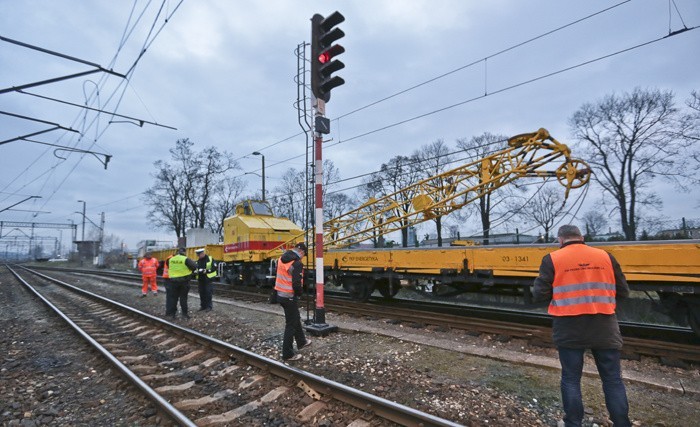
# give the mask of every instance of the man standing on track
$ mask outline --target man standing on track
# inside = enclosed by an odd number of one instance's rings
[[[553,316],[553,339],[557,347],[562,370],[561,387],[565,427],[581,426],[584,413],[580,383],[583,367],[585,349],[591,349],[602,382],[606,405],[612,421],[616,427],[630,426],[628,399],[621,375],[620,354],[622,339],[615,312],[617,299],[629,296],[629,287],[618,263],[613,256],[602,250],[585,245],[580,230],[574,225],[564,225],[558,231],[559,249],[543,257],[538,277],[534,280],[534,301],[550,301],[548,312]]]
[[[212,305],[213,291],[213,279],[217,274],[212,258],[206,254],[204,248],[200,248],[195,251],[198,256],[197,265],[198,288],[200,297],[200,307],[199,311],[211,311],[213,307]]]
[[[157,269],[159,263],[157,259],[153,258],[151,252],[146,252],[144,258],[139,261],[138,267],[142,274],[142,279],[143,283],[142,290],[142,297],[146,297],[148,293],[149,284],[153,295],[157,295],[158,289],[156,280],[157,274]]]
[[[180,302],[183,317],[189,319],[188,306],[188,295],[190,288],[189,281],[193,272],[196,268],[196,263],[192,260],[185,256],[186,252],[186,248],[182,247],[178,249],[178,253],[167,261],[169,278],[166,287],[166,311],[165,315],[174,319],[177,312],[177,303]]]
[[[305,337],[298,307],[298,297],[302,295],[303,287],[302,279],[303,271],[303,264],[301,260],[306,254],[307,248],[304,243],[297,243],[294,248],[285,252],[278,261],[275,288],[277,292],[277,301],[283,307],[285,315],[285,326],[282,349],[282,360],[299,360],[303,355],[294,353],[293,342],[296,341],[298,350],[311,345],[311,340]]]

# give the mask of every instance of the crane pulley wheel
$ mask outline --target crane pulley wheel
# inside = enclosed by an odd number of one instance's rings
[[[556,176],[559,183],[568,189],[579,188],[585,185],[589,182],[591,174],[591,170],[588,164],[582,160],[574,159],[569,159],[568,161],[557,168],[556,172]]]

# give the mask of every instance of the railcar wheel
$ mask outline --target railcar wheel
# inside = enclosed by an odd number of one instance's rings
[[[366,302],[370,297],[374,289],[372,284],[364,280],[350,280],[346,279],[344,285],[350,296],[354,299],[359,301]]]
[[[700,336],[700,306],[689,306],[687,314],[687,319],[689,324],[691,328],[695,333],[696,335]]]
[[[375,287],[380,293],[384,298],[391,299],[397,294],[400,289],[400,285],[396,284],[392,284],[392,282],[388,279],[380,279],[375,282]]]

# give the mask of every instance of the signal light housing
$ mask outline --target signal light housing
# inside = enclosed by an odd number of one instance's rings
[[[311,57],[311,88],[314,96],[326,102],[329,101],[332,89],[345,83],[344,79],[338,76],[332,76],[333,73],[345,67],[342,61],[332,59],[342,53],[346,50],[340,45],[332,43],[345,36],[345,32],[335,26],[345,20],[344,16],[337,11],[326,17],[316,13],[312,18]]]

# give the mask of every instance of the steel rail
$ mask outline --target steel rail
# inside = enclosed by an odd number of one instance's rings
[[[495,307],[488,307],[472,305],[460,305],[452,303],[429,301],[418,301],[395,299],[388,300],[373,296],[364,306],[370,307],[379,305],[386,306],[423,313],[423,322],[434,324],[439,323],[435,316],[437,312],[458,317],[468,317],[489,320],[519,323],[524,327],[544,327],[551,328],[551,314]],[[688,327],[671,326],[647,324],[635,322],[619,321],[619,325],[625,339],[632,338],[644,338],[673,343],[690,344],[700,345],[700,338]],[[40,269],[102,276],[140,280],[141,274],[125,272],[116,272],[41,266],[36,268]],[[326,290],[329,305],[334,305],[338,301],[344,301],[348,300],[346,293]],[[241,288],[242,293],[248,291]],[[419,316],[414,313],[414,318]]]
[[[195,423],[183,414],[143,381],[112,354],[75,323],[57,307],[35,289],[16,272],[11,267],[6,265],[8,269],[15,277],[19,281],[31,292],[35,295],[60,317],[81,336],[94,348],[104,356],[120,372],[138,388],[142,390],[147,396],[155,402],[157,406],[172,417],[179,425],[196,427]],[[51,279],[39,273],[33,272],[48,280]],[[28,271],[32,272],[31,270],[21,267]]]
[[[460,424],[447,420],[368,393],[282,363],[201,333],[197,331],[171,323],[157,317],[132,308],[128,306],[74,286],[25,267],[20,267],[45,279],[75,291],[80,294],[103,302],[125,311],[145,318],[202,342],[213,348],[218,347],[219,351],[228,354],[232,353],[243,362],[287,380],[302,381],[319,392],[324,393],[339,401],[346,403],[364,411],[373,413],[382,418],[402,425],[413,426],[437,426],[456,427]]]

